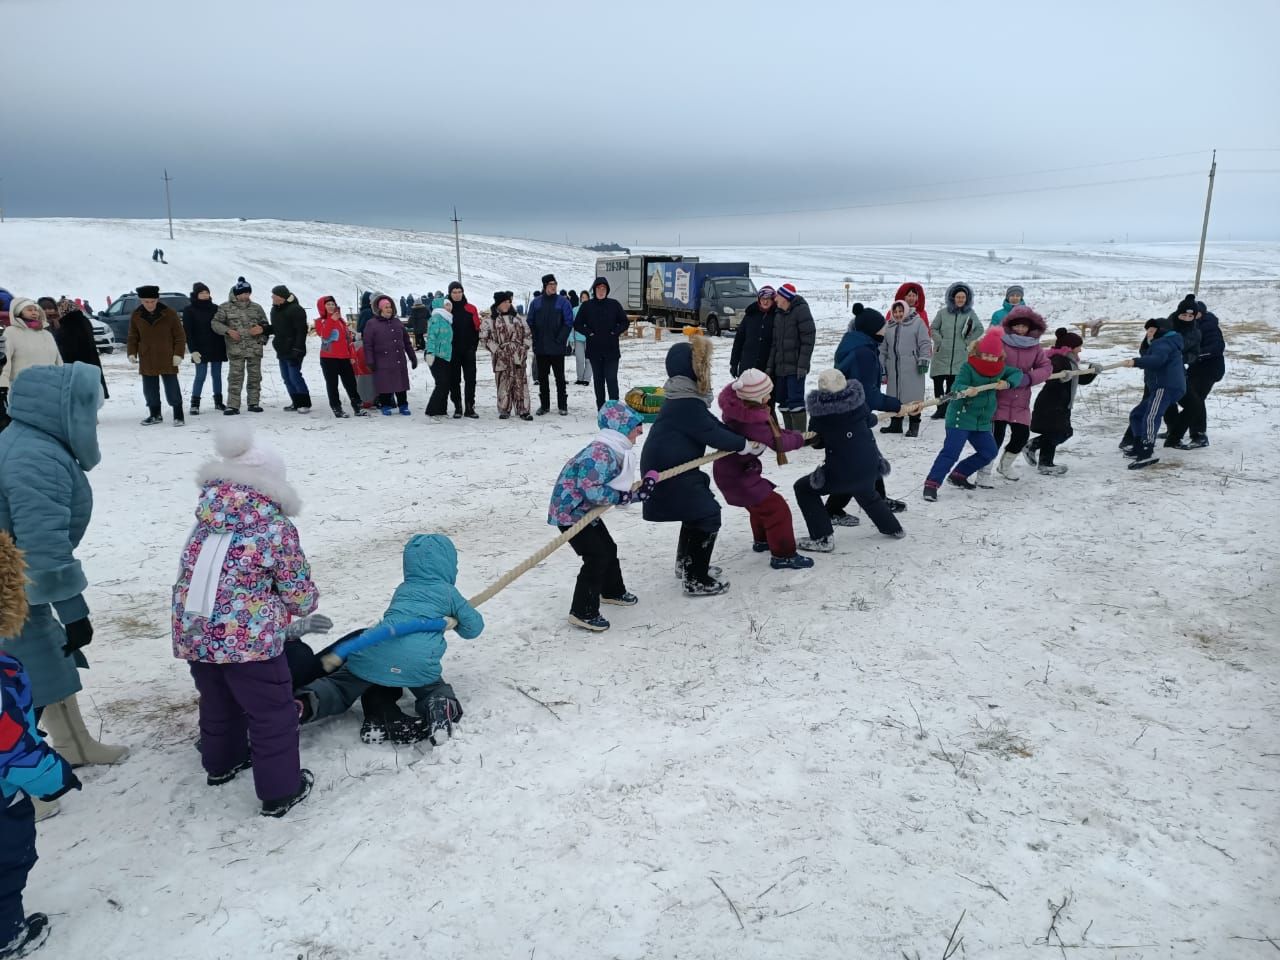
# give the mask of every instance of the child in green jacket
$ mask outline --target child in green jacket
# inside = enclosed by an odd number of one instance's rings
[[[997,449],[991,430],[997,403],[996,391],[1019,385],[1023,376],[1021,371],[1006,364],[1004,359],[1003,330],[997,328],[989,330],[971,349],[968,359],[958,372],[953,389],[957,399],[950,403],[946,415],[946,439],[924,484],[924,499],[936,502],[937,492],[945,476],[952,484],[967,490],[977,489],[969,477],[994,460]],[[957,464],[966,442],[974,448],[974,453]],[[996,383],[995,390],[975,392],[975,387]]]

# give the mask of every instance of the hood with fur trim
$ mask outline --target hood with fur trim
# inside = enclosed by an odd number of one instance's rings
[[[665,362],[666,372],[670,378],[684,377],[694,382],[698,393],[706,398],[709,404],[712,390],[711,363],[713,344],[710,338],[699,336],[690,337],[689,343],[678,343],[672,346],[667,354]]]
[[[865,405],[865,391],[860,382],[855,379],[850,379],[843,390],[835,393],[827,393],[817,390],[810,391],[806,398],[806,406],[810,417],[815,417],[852,412]]]
[[[968,284],[961,282],[955,282],[948,287],[945,296],[946,308],[953,312],[974,311],[974,297],[972,289]],[[964,308],[957,308],[955,304],[955,294],[961,291],[966,292],[966,302]]]
[[[1043,317],[1030,307],[1025,305],[1019,305],[1014,307],[1006,314],[1001,322],[1005,332],[1012,333],[1012,326],[1017,323],[1026,323],[1030,328],[1028,336],[1039,338],[1047,331],[1047,324]]]

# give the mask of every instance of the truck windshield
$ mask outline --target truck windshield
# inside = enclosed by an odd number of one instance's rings
[[[756,295],[756,289],[753,282],[748,278],[740,277],[718,279],[714,281],[715,288],[717,295],[724,297],[745,297],[754,299]]]

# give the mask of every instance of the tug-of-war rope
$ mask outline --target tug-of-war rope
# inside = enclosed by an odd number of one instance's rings
[[[615,505],[605,504],[591,510],[580,520],[467,601],[476,608],[491,599],[530,570],[538,565]],[[944,403],[996,389],[1002,380],[958,391],[954,391],[916,404],[904,405],[904,409],[915,406],[918,412]],[[737,455],[737,451],[716,451],[658,473],[658,483],[704,466],[726,456]],[[341,666],[347,653],[378,641],[370,635],[371,631],[355,639],[350,646],[344,645],[327,652],[322,658],[326,669],[331,672]],[[1052,374],[1046,380],[1064,380],[1078,376],[1104,372],[1127,366],[1126,360],[1098,367],[1092,366]],[[422,629],[442,629],[444,625],[442,620],[405,623],[396,633]],[[882,412],[876,415],[878,421],[903,416],[902,412],[894,413]],[[814,433],[805,433],[806,440],[815,437]],[[640,488],[638,480],[632,487],[633,491]],[[393,631],[385,631],[389,637]]]

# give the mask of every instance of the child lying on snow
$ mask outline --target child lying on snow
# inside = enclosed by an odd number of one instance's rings
[[[464,715],[452,687],[441,678],[441,659],[447,647],[442,630],[418,630],[400,634],[352,652],[342,667],[303,686],[295,694],[300,703],[300,720],[305,723],[344,712],[359,698],[365,713],[360,739],[367,743],[412,743],[431,738],[441,729],[451,736],[452,725]],[[420,619],[453,618],[458,635],[468,640],[479,636],[484,628],[483,618],[456,589],[457,552],[450,538],[437,534],[412,536],[403,551],[404,580],[397,588],[380,624],[394,628]],[[405,715],[396,704],[404,686],[414,695],[416,716]]]

